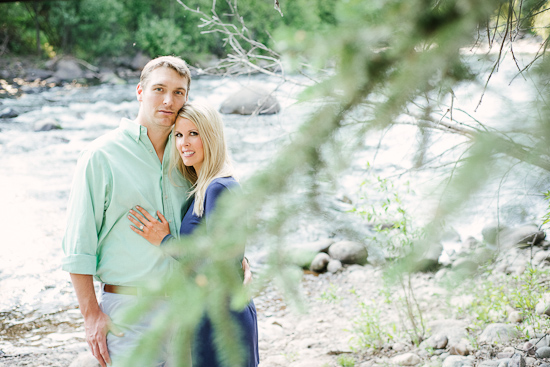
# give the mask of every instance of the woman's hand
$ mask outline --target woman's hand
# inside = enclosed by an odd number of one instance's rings
[[[154,245],[159,246],[166,235],[170,234],[169,223],[161,213],[157,210],[157,214],[160,219],[160,221],[151,216],[148,212],[139,206],[136,206],[137,211],[131,209],[130,213],[137,218],[137,220],[129,214],[128,219],[136,226],[129,226],[133,231],[140,235]]]
[[[251,272],[249,263],[247,258],[245,256],[242,261],[242,267],[244,274],[244,279],[243,283],[245,286],[251,283],[252,281],[252,272]]]

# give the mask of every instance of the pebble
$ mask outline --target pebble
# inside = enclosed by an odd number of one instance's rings
[[[343,265],[342,265],[341,261],[335,259],[331,259],[327,266],[327,271],[331,273],[335,273],[342,269]]]
[[[420,357],[417,355],[413,353],[407,353],[399,355],[398,355],[392,358],[391,361],[393,363],[402,366],[414,366],[420,363],[421,361]]]
[[[450,348],[450,354],[453,355],[467,356],[469,353],[469,351],[467,345],[463,343],[459,343],[452,345]]]

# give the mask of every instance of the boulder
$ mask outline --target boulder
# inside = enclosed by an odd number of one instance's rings
[[[439,243],[435,243],[437,244],[433,244],[427,249],[417,265],[417,269],[420,271],[432,271],[436,270],[439,266],[439,259],[443,251],[443,245]]]
[[[545,293],[541,298],[537,304],[535,308],[535,312],[539,315],[543,315],[544,314],[550,316],[550,293]]]
[[[518,334],[517,328],[513,325],[506,324],[502,323],[495,323],[487,326],[478,339],[479,342],[484,342],[489,344],[502,343],[506,343],[519,336]]]
[[[39,69],[26,69],[25,72],[25,81],[30,82],[34,81],[38,79],[43,80],[47,79],[53,75],[51,71]]]
[[[523,226],[506,229],[500,232],[499,236],[501,249],[507,249],[511,248],[515,246],[524,247],[530,245],[538,245],[541,241],[545,239],[545,232],[539,230],[537,226],[533,225],[525,225]]]
[[[75,360],[71,363],[69,367],[100,367],[99,363],[93,355],[89,352],[84,352],[79,354]]]
[[[149,61],[151,61],[151,58],[140,51],[135,56],[131,62],[130,66],[135,70],[142,70]]]
[[[70,81],[84,77],[84,74],[78,62],[72,59],[62,59],[57,62],[56,66],[56,70],[53,76],[53,78],[63,81]]]
[[[316,255],[311,263],[310,268],[311,271],[319,272],[324,272],[326,269],[327,265],[330,261],[331,260],[329,255],[325,253],[321,252]]]
[[[272,94],[272,93],[257,85],[253,85],[244,87],[226,99],[222,104],[219,111],[224,114],[238,114],[242,115],[263,114],[274,114],[280,112],[280,106],[278,101]]]
[[[496,244],[496,241],[498,233],[508,228],[501,223],[499,226],[498,223],[492,223],[487,225],[482,229],[482,234],[483,240],[489,244],[494,245]]]
[[[333,259],[331,259],[327,265],[327,271],[331,273],[335,273],[342,269],[343,266],[342,265],[341,261]]]
[[[329,250],[329,254],[331,258],[339,260],[343,263],[350,264],[357,264],[364,265],[367,261],[368,253],[366,248],[361,244],[356,242],[350,241],[342,241],[334,243],[330,246]]]
[[[328,252],[329,247],[335,242],[333,239],[330,239],[326,238],[328,239],[323,239],[316,241],[297,244],[292,246],[294,248],[298,248],[318,253],[319,252]]]
[[[101,73],[100,78],[101,83],[107,84],[118,85],[122,85],[126,84],[126,81],[117,76],[114,72],[110,71],[106,71],[108,72]]]
[[[393,357],[391,360],[392,363],[395,364],[402,366],[414,366],[420,363],[421,361],[420,357],[417,355],[413,353],[405,353]]]
[[[6,108],[1,111],[0,112],[0,118],[5,119],[10,118],[14,118],[18,116],[18,114],[14,109],[7,107],[9,108]]]

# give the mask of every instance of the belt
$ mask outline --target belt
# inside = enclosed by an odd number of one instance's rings
[[[108,284],[104,284],[103,288],[105,292],[118,294],[131,295],[138,295],[138,287],[126,286],[112,285]]]

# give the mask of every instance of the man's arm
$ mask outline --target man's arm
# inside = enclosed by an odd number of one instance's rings
[[[71,273],[71,279],[75,290],[82,315],[84,319],[86,338],[94,356],[98,361],[104,367],[111,362],[107,347],[106,336],[109,331],[118,336],[123,336],[123,333],[119,332],[111,322],[108,316],[101,311],[97,300],[93,283],[93,279],[92,275],[77,274]]]

